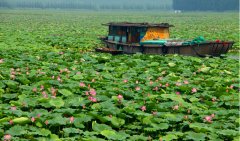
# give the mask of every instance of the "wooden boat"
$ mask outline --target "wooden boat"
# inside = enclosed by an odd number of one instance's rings
[[[145,54],[159,54],[163,55],[168,54],[178,54],[192,56],[219,56],[228,52],[232,47],[234,43],[233,41],[218,41],[220,40],[212,41],[206,41],[203,37],[199,37],[192,40],[186,40],[172,39],[170,38],[169,27],[173,27],[167,23],[156,24],[142,23],[129,23],[126,22],[122,23],[109,23],[104,25],[109,26],[109,35],[105,37],[100,38],[107,48],[99,48],[95,51],[103,52],[107,52],[112,53],[117,51],[128,54],[133,54],[139,52]]]

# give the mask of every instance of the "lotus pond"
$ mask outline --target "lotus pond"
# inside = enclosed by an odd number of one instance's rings
[[[136,12],[126,13],[115,12],[111,13],[103,12],[69,11],[65,12],[59,11],[47,11],[1,10],[0,19],[0,107],[0,139],[21,140],[60,141],[71,140],[96,141],[109,140],[130,140],[134,141],[157,140],[238,140],[240,135],[239,130],[239,61],[228,56],[212,58],[203,58],[174,55],[163,56],[138,54],[113,56],[109,54],[96,53],[89,51],[98,46],[103,46],[96,38],[107,34],[107,28],[100,25],[109,21],[135,21],[140,22],[146,20],[150,22],[158,22],[165,21],[173,24],[177,27],[172,29],[172,36],[184,38],[191,38],[201,34],[208,39],[235,40],[234,50],[239,48],[238,37],[238,13],[185,13],[178,15],[167,13],[140,13]]]

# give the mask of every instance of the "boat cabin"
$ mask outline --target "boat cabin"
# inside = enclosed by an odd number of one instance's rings
[[[139,43],[148,40],[163,39],[167,39],[170,37],[169,28],[169,27],[173,27],[167,23],[154,24],[146,23],[138,23],[120,22],[110,22],[112,23],[103,24],[109,27],[109,32],[107,38],[108,41],[112,41],[116,42],[129,44],[134,43]]]

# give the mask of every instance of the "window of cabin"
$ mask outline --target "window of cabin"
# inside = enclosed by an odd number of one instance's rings
[[[113,41],[126,43],[127,41],[127,27],[117,26],[109,26],[109,37],[108,35],[109,40],[113,40]]]

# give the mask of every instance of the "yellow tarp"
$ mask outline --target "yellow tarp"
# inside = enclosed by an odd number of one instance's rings
[[[146,40],[161,39],[165,39],[169,38],[169,32],[168,28],[167,28],[152,27],[148,28],[146,33],[144,37],[142,38],[141,42],[145,41]]]

